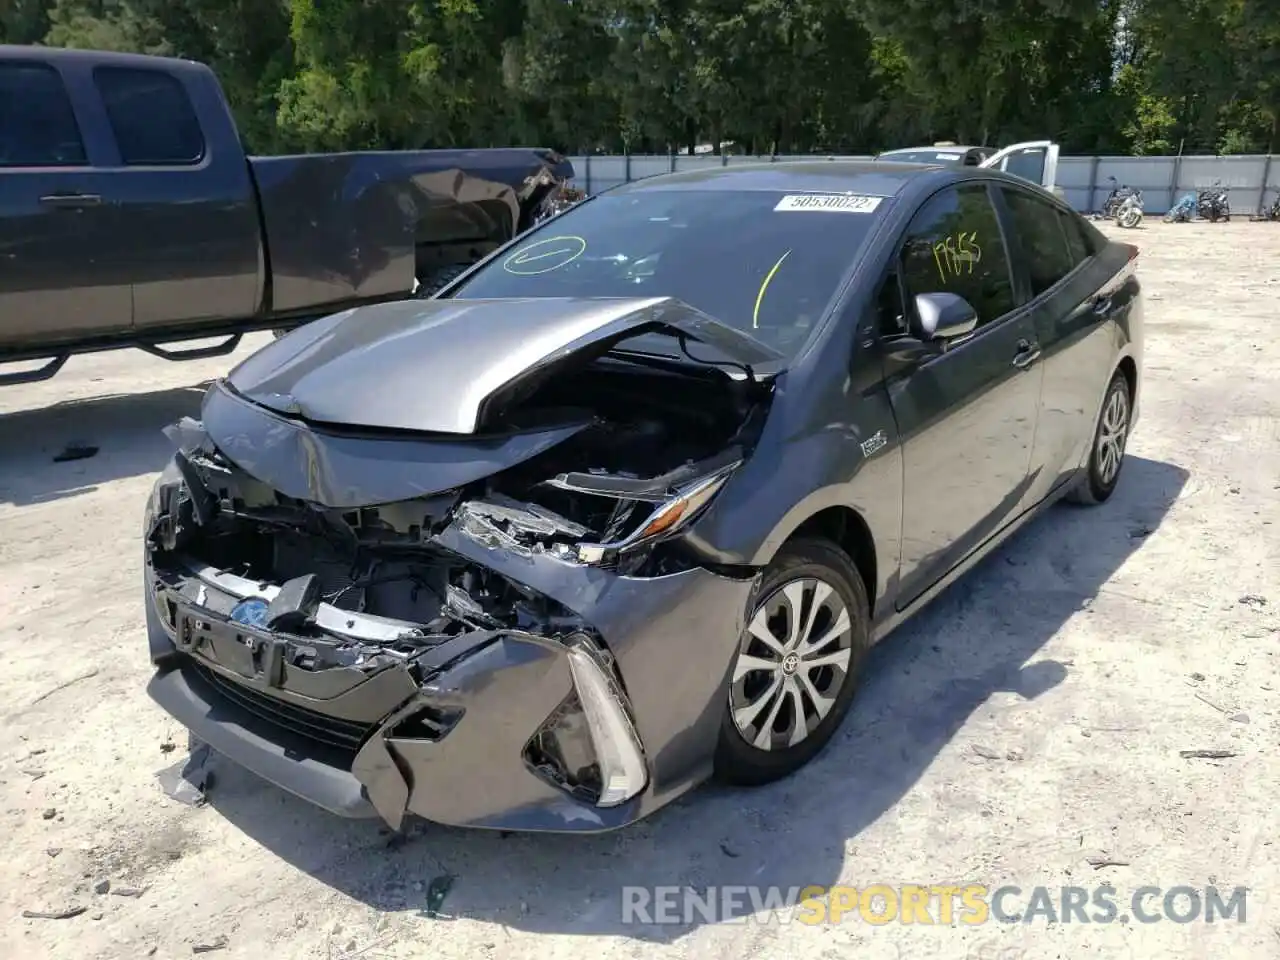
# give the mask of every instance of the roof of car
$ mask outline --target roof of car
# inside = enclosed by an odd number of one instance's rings
[[[190,60],[141,54],[70,48],[61,48],[40,46],[0,45],[0,60],[32,60],[49,63],[84,64],[140,68],[163,66],[168,70],[207,70],[204,65]]]
[[[624,184],[610,191],[611,194],[674,190],[723,191],[795,191],[806,192],[837,191],[887,197],[897,196],[917,175],[937,173],[937,167],[923,164],[881,164],[873,161],[833,160],[766,162],[710,167],[650,177]]]

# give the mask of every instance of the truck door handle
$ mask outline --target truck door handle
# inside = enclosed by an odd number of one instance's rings
[[[39,198],[41,204],[59,209],[79,209],[87,207],[100,205],[102,201],[101,196],[96,194],[72,193],[43,195]]]
[[[1018,346],[1018,350],[1012,362],[1014,366],[1020,369],[1025,369],[1035,362],[1041,356],[1041,351],[1039,345],[1024,339],[1019,341]]]

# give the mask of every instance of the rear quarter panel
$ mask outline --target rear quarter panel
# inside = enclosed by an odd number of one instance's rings
[[[1046,365],[1041,407],[1036,462],[1047,471],[1032,492],[1042,496],[1071,478],[1087,458],[1104,394],[1111,377],[1126,358],[1132,360],[1136,380],[1140,384],[1142,311],[1141,287],[1126,244],[1104,241],[1105,245],[1066,285],[1062,297],[1055,298],[1062,308],[1056,318],[1043,313],[1040,330]],[[1112,304],[1104,320],[1093,311],[1098,300]]]

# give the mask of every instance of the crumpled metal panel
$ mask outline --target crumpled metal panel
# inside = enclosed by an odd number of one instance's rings
[[[575,174],[571,163],[553,151],[538,149],[491,149],[364,152],[249,158],[259,193],[271,272],[271,310],[278,313],[298,312],[314,306],[409,294],[415,278],[415,247],[427,242],[464,242],[472,238],[506,240],[532,224],[541,199]]]
[[[219,451],[249,475],[290,497],[341,509],[378,505],[431,495],[476,481],[533,457],[570,438],[584,428],[585,424],[568,425],[536,432],[516,434],[491,440],[377,439],[320,433],[233,396],[221,384],[215,384],[206,396],[202,412],[203,428]]]

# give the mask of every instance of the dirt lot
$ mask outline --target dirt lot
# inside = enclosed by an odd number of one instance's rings
[[[273,958],[412,957],[667,957],[932,957],[995,960],[1101,957],[1280,957],[1277,714],[1280,655],[1280,225],[1161,225],[1136,230],[1148,293],[1147,376],[1140,420],[1117,497],[1098,511],[1056,507],[877,651],[867,685],[837,742],[802,775],[758,792],[700,791],[632,830],[598,837],[520,837],[416,826],[406,844],[391,844],[375,822],[342,822],[224,764],[203,808],[187,807],[164,796],[154,774],[184,755],[187,739],[142,693],[149,673],[140,607],[140,520],[144,497],[168,450],[159,428],[197,407],[200,381],[228,369],[228,359],[176,366],[133,352],[77,359],[48,384],[0,390],[0,718],[0,834],[8,838],[0,879],[0,957],[24,958],[185,957],[200,945],[226,944],[213,957]],[[1046,887],[1114,885],[1122,914],[1137,886],[1248,887],[1246,923],[871,925],[851,916],[837,925],[734,923],[643,926],[622,924],[620,885],[969,884],[1023,887]],[[433,879],[454,877],[440,918],[424,910]],[[90,459],[53,462],[69,442],[100,447]],[[86,912],[67,919],[24,918],[22,913],[78,907]],[[1183,759],[1182,750],[1231,751],[1224,759]]]

